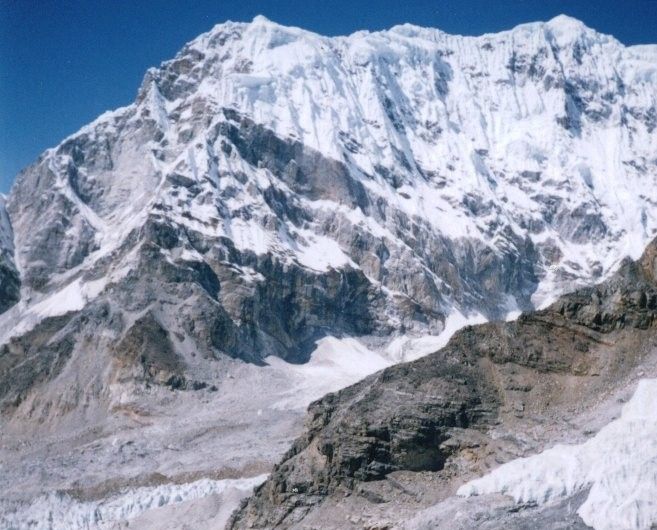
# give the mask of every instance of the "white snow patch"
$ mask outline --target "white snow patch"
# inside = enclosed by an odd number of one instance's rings
[[[337,269],[349,265],[354,268],[358,268],[358,265],[347,256],[336,241],[325,236],[318,235],[308,231],[298,231],[305,241],[297,247],[295,254],[299,263],[311,269],[324,272],[332,268]]]
[[[454,311],[446,318],[443,331],[437,335],[428,335],[416,338],[407,336],[401,336],[394,339],[385,349],[386,357],[395,363],[411,361],[435,352],[444,347],[449,341],[456,331],[468,325],[474,325],[484,323],[488,320],[483,315],[477,312],[467,316],[458,311]]]
[[[44,318],[60,316],[70,312],[82,310],[87,303],[97,297],[104,289],[112,277],[104,277],[93,281],[85,282],[78,278],[61,289],[32,304],[25,305],[24,301],[13,308],[8,320],[1,321],[0,330],[0,344],[5,343],[11,338],[27,332],[34,328]],[[118,271],[120,275],[125,271]]]
[[[522,311],[520,310],[513,310],[508,312],[505,316],[505,321],[507,321],[507,322],[516,320],[522,313]]]
[[[645,379],[640,381],[634,396],[623,408],[620,418],[605,426],[596,436],[580,445],[558,445],[535,456],[515,460],[501,466],[489,474],[464,485],[458,490],[458,495],[465,496],[500,493],[513,497],[516,502],[536,502],[543,504],[562,499],[589,488],[588,498],[577,511],[584,522],[596,530],[648,530],[657,524],[657,406],[657,379]]]
[[[316,342],[317,346],[308,362],[301,365],[289,364],[279,358],[271,356],[266,358],[270,369],[284,371],[290,374],[290,388],[272,407],[278,409],[284,409],[305,408],[308,403],[326,394],[353,384],[371,374],[394,364],[383,355],[369,349],[355,338],[345,338],[325,337]]]
[[[83,283],[78,279],[32,307],[32,313],[42,318],[62,315],[72,311],[77,311],[83,308],[87,300],[94,297],[101,291],[104,286],[104,282]]]
[[[266,231],[253,219],[246,221],[240,218],[230,219],[229,225],[230,229],[229,234],[238,250],[245,251],[252,251],[258,255],[264,254],[268,251],[272,244],[272,236]]]

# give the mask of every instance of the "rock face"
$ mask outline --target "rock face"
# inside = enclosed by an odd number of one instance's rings
[[[329,523],[340,527],[348,496],[358,497],[366,512],[373,504],[392,505],[388,511],[382,509],[379,516],[396,528],[407,517],[404,508],[410,501],[381,490],[388,477],[409,476],[407,472],[415,472],[415,482],[426,483],[428,479],[418,472],[432,472],[446,491],[440,500],[440,488],[433,486],[439,501],[454,493],[453,486],[490,465],[486,458],[494,457],[498,463],[509,458],[511,440],[518,445],[538,424],[543,444],[555,436],[555,425],[594,405],[616,388],[623,388],[629,374],[657,359],[655,348],[657,309],[657,245],[654,241],[639,262],[626,261],[615,276],[595,287],[587,288],[565,296],[545,310],[522,315],[517,321],[468,327],[458,332],[444,349],[411,363],[393,366],[335,394],[330,394],[310,406],[305,430],[267,480],[233,518],[231,528],[311,528],[335,509]],[[496,516],[491,509],[489,528],[509,528],[510,520],[506,510]],[[451,528],[447,509],[443,521],[437,516],[431,528]],[[564,520],[569,519],[564,505],[555,512]],[[414,499],[415,510],[422,504]]]
[[[0,313],[5,311],[17,302],[20,296],[20,282],[19,275],[14,263],[13,256],[14,252],[13,233],[10,220],[6,210],[6,198],[0,194]]]
[[[404,336],[440,335],[451,320],[502,319],[544,305],[563,292],[610,277],[627,255],[637,258],[657,229],[657,146],[655,102],[657,47],[624,45],[566,16],[475,39],[407,25],[381,32],[329,38],[257,17],[252,23],[222,23],[186,45],[175,58],[147,72],[133,104],[105,114],[42,155],[19,175],[0,213],[0,418],[19,439],[39,433],[95,439],[119,419],[127,430],[174,418],[191,430],[186,413],[204,410],[195,428],[215,429],[204,400],[220,400],[233,422],[243,407],[260,411],[271,390],[281,397],[290,378],[268,382],[273,357],[305,367],[318,339],[355,337],[378,347]],[[396,469],[436,470],[445,465],[446,451],[427,448],[427,442],[446,443],[449,428],[487,427],[503,405],[491,377],[493,354],[471,352],[467,362],[447,348],[443,367],[425,367],[434,379],[424,394],[424,411],[407,415],[403,399],[387,396],[400,407],[398,422],[372,410],[372,427],[354,447],[344,449],[330,435],[320,447],[333,463],[316,487],[302,486],[320,497],[351,481],[385,476]],[[98,475],[89,471],[81,486],[72,479],[75,457],[52,463],[57,472],[45,473],[61,490],[97,489]],[[183,467],[208,473],[208,454],[218,451],[210,440]],[[113,442],[107,441],[104,468],[123,473],[139,452],[117,464]],[[326,402],[315,423],[322,432],[342,405]],[[601,334],[619,323],[603,308],[591,320]],[[22,463],[5,476],[27,477],[31,454],[7,457]],[[178,458],[149,445],[158,465],[174,465]],[[283,441],[292,435],[294,421],[277,409],[267,421],[285,416]],[[554,366],[529,366],[540,349],[527,351],[526,368],[552,370]],[[249,383],[233,382],[232,371],[249,374]],[[455,398],[449,403],[431,389],[436,385]],[[575,305],[558,318],[586,315]],[[283,449],[266,451],[268,464]],[[369,379],[352,398],[368,391]],[[397,390],[410,393],[412,381]]]

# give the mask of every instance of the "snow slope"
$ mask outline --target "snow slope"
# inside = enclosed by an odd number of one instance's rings
[[[543,504],[565,499],[590,488],[586,500],[579,508],[578,513],[586,524],[597,530],[650,530],[657,522],[657,501],[655,497],[657,484],[657,379],[645,379],[640,381],[635,393],[623,408],[621,416],[598,432],[593,438],[580,445],[558,445],[537,455],[512,461],[499,467],[488,475],[465,484],[457,492],[463,496],[479,495],[498,492],[513,497],[517,503],[535,502]]]

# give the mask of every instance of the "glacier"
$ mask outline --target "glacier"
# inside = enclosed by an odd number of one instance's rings
[[[118,495],[98,501],[80,500],[65,492],[50,493],[36,499],[27,506],[9,507],[5,514],[0,515],[0,522],[13,530],[65,530],[110,529],[121,523],[129,523],[144,512],[182,503],[187,503],[210,496],[226,497],[232,509],[238,499],[249,494],[253,488],[266,480],[266,475],[248,478],[215,480],[202,479],[184,484],[168,484],[156,486],[128,489]],[[220,514],[221,519],[212,521],[216,525],[222,526],[230,514],[230,508],[227,513]],[[164,518],[159,524],[163,526],[170,522]]]

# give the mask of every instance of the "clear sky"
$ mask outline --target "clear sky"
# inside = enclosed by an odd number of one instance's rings
[[[18,170],[32,162],[45,148],[53,146],[104,111],[128,104],[132,101],[146,69],[172,57],[189,40],[224,20],[249,21],[258,13],[282,24],[298,26],[327,35],[347,34],[360,29],[379,30],[404,22],[439,28],[450,33],[474,35],[508,29],[520,23],[549,19],[561,12],[578,18],[594,29],[613,35],[625,44],[657,43],[657,0],[296,0],[292,1],[208,0],[0,0],[0,191],[7,192]]]

